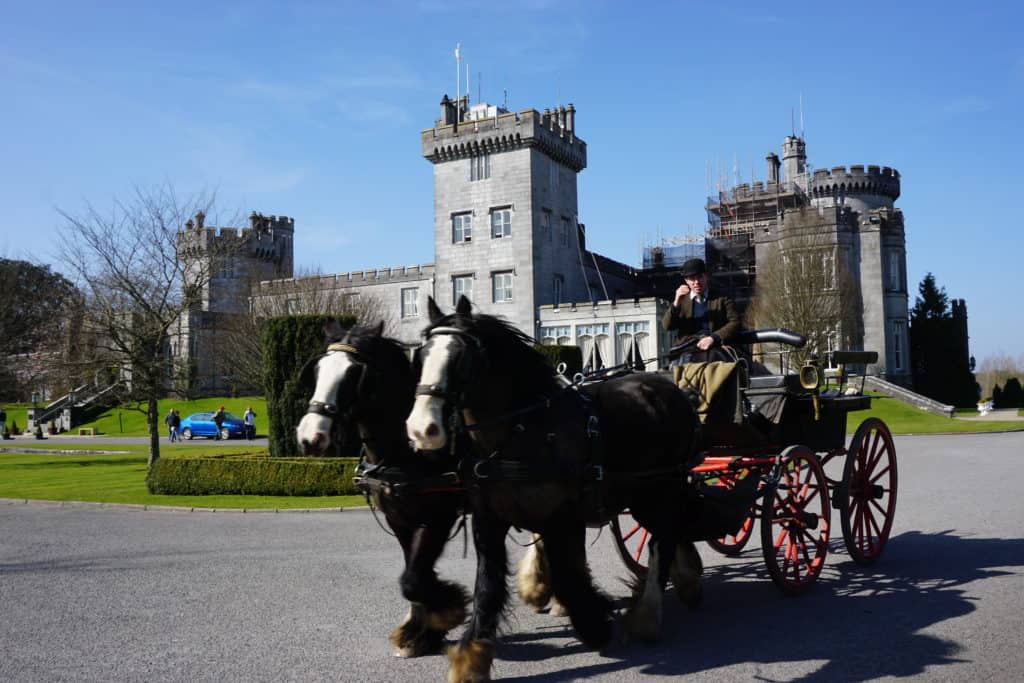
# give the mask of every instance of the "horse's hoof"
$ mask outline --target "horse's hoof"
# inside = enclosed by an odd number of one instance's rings
[[[441,653],[444,642],[445,632],[426,629],[413,633],[404,628],[404,624],[391,633],[390,640],[394,648],[393,653],[395,657],[406,658],[412,658]]]
[[[549,616],[562,617],[569,616],[569,613],[566,607],[559,601],[553,597],[550,603]]]
[[[442,610],[434,612],[428,612],[424,617],[425,624],[428,629],[438,631],[444,633],[462,624],[466,618],[467,612],[465,604],[454,604]]]
[[[466,645],[461,643],[451,646],[448,650],[449,669],[447,683],[482,683],[491,680],[490,671],[493,662],[495,646],[492,642],[482,641],[472,641]]]

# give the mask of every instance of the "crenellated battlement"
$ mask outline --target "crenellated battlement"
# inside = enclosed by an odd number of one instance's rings
[[[493,107],[486,108],[494,114],[488,117],[466,118],[468,113],[461,106],[457,108],[445,97],[441,107],[447,112],[443,118],[437,120],[434,127],[421,131],[421,147],[423,156],[432,163],[436,163],[522,148],[536,147],[552,158],[578,172],[587,166],[586,143],[575,135],[575,107],[571,104],[539,112],[533,109],[512,113]],[[456,116],[455,111],[461,111],[462,116]]]
[[[848,167],[838,166],[829,169],[815,169],[809,183],[811,196],[817,198],[833,196],[841,192],[848,195],[855,194],[884,196],[894,200],[900,196],[900,173],[889,167],[880,167],[876,165],[852,165]]]
[[[179,247],[183,252],[196,256],[215,251],[236,252],[240,247],[247,256],[264,261],[277,261],[284,257],[290,262],[292,245],[291,240],[294,234],[294,218],[283,216],[264,216],[255,212],[250,215],[250,226],[242,228],[205,226],[205,213],[201,211],[186,222],[182,230],[178,230],[177,239]]]
[[[416,265],[379,268],[325,275],[319,275],[297,278],[280,279],[259,281],[259,294],[268,294],[285,291],[304,284],[315,284],[320,288],[331,289],[382,283],[387,282],[420,281],[434,276],[434,264],[420,264]]]

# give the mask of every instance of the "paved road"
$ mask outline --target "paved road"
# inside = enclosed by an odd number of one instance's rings
[[[442,681],[443,658],[392,659],[385,636],[406,611],[397,595],[398,548],[365,511],[322,513],[194,513],[29,504],[0,506],[0,681],[412,681]],[[740,557],[729,561],[702,547],[707,566],[705,606],[689,613],[668,596],[664,640],[656,646],[616,645],[603,654],[584,650],[572,636],[565,619],[536,615],[515,602],[493,672],[505,680],[558,681],[660,681],[684,676],[703,681],[797,680],[820,681],[892,679],[1012,681],[1024,672],[1020,635],[1024,630],[1024,498],[1021,494],[1024,433],[897,438],[901,487],[894,536],[881,562],[868,570],[854,566],[840,550],[831,556],[821,582],[805,597],[784,598],[766,576],[755,544]],[[595,578],[612,595],[624,599],[623,575],[607,533],[595,540],[591,554]],[[451,542],[441,572],[469,585],[476,562],[461,557],[461,539]]]

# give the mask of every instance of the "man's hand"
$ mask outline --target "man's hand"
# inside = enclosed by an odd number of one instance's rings
[[[705,336],[698,341],[696,346],[699,350],[706,351],[712,347],[715,343],[714,337],[709,336]]]
[[[676,291],[674,300],[673,305],[677,307],[681,304],[682,300],[690,295],[690,290],[689,286],[684,283],[679,286]]]

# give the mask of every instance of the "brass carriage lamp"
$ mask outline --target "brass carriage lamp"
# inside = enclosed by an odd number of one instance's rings
[[[799,380],[801,385],[804,389],[812,392],[812,399],[814,411],[814,417],[815,421],[820,421],[820,407],[819,388],[822,382],[822,372],[817,355],[812,355],[806,363],[801,368],[799,372]]]

